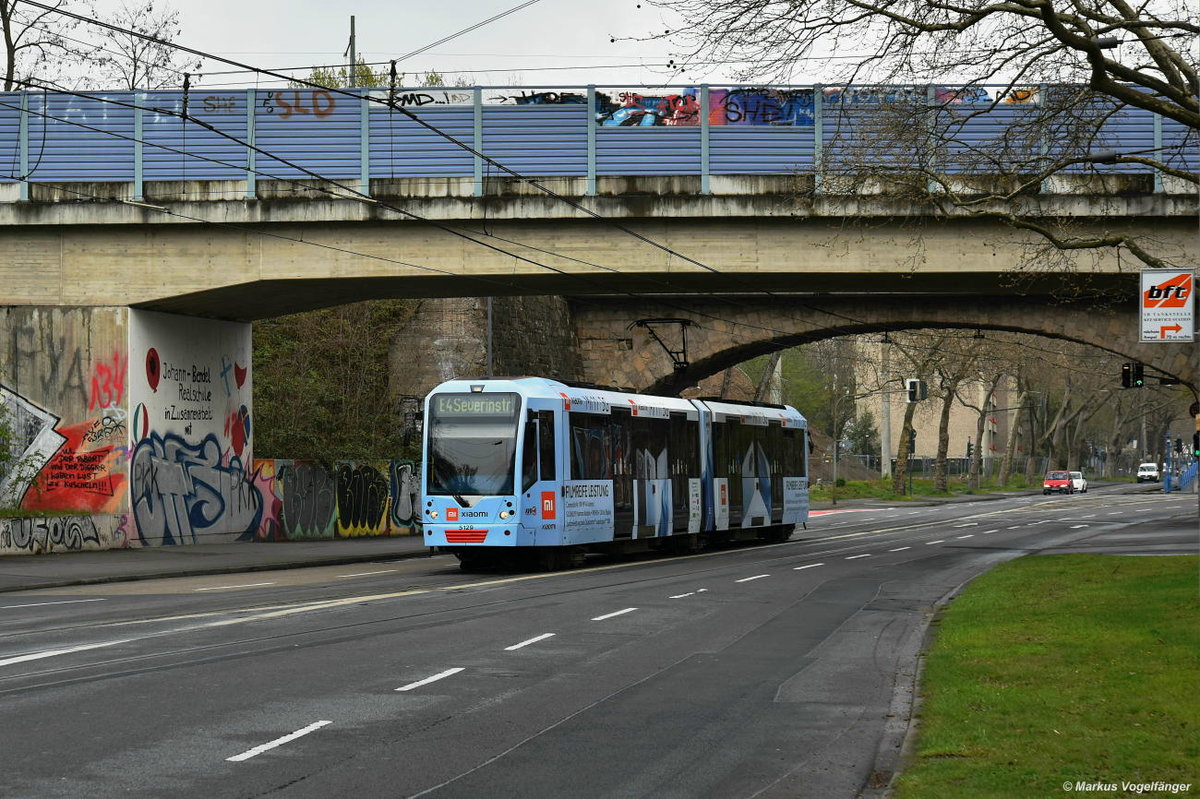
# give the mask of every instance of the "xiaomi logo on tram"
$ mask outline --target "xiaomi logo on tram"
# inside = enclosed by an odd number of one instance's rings
[[[541,518],[552,520],[556,518],[556,495],[554,491],[543,491],[541,494]]]
[[[446,521],[456,522],[459,521],[459,509],[452,507],[447,507],[445,512],[446,516]]]

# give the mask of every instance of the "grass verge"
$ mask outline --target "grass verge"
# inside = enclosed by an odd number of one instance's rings
[[[946,610],[936,626],[936,642],[927,656],[922,686],[924,702],[913,761],[898,780],[894,799],[1018,797],[1065,795],[1064,784],[1104,782],[1117,786],[1107,796],[1133,795],[1122,783],[1191,783],[1190,795],[1200,795],[1200,608],[1196,557],[1130,557],[1068,555],[1023,558],[1003,565],[975,580]]]

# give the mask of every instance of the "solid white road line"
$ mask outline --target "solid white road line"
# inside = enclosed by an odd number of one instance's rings
[[[332,723],[330,720],[318,721],[292,733],[234,756],[225,759],[228,761],[243,761],[299,738]]]
[[[341,575],[336,576],[340,579],[345,578],[368,576],[396,572],[398,569],[386,569],[388,570],[373,571],[369,572]]]
[[[909,546],[904,546],[906,547],[901,547],[889,550],[889,552],[895,552],[904,551],[912,548]]]
[[[456,667],[444,671],[419,681],[395,689],[395,691],[408,691],[434,682],[464,671],[464,667]]]
[[[211,587],[194,589],[197,592],[207,591],[228,590],[242,588],[257,587],[273,585],[276,584],[273,582],[262,582],[264,583],[247,584]]]
[[[505,651],[514,651],[535,643],[555,636],[555,633],[545,633],[522,642],[505,648]]]
[[[813,563],[815,564],[810,564],[798,567],[794,567],[794,570],[801,570],[813,568],[825,565],[824,563]]]
[[[638,608],[634,607],[614,612],[590,619],[593,621],[602,621],[638,610]]]
[[[871,557],[870,553],[861,554],[852,556],[845,557],[846,560],[850,560],[868,557]]]
[[[97,644],[87,645],[55,650],[51,650],[12,657],[0,661],[0,666],[10,665],[19,663],[95,649],[126,643],[131,639],[124,639]]]
[[[737,583],[743,583],[764,578],[769,577],[769,574],[762,574],[754,576],[740,579],[734,581]]]
[[[106,598],[98,598],[94,599],[89,599],[33,603],[16,605],[0,606],[0,610],[8,609],[57,605],[106,601]]]

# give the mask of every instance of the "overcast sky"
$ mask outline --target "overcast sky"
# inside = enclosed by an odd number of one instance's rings
[[[349,40],[350,15],[356,16],[357,50],[366,61],[387,61],[419,49],[523,4],[524,0],[347,0],[174,0],[183,25],[179,43],[252,64],[274,68],[340,62]],[[634,84],[663,82],[670,73],[660,66],[670,58],[670,46],[623,41],[610,42],[611,37],[635,36],[665,27],[661,12],[632,0],[540,0],[398,65],[399,70],[411,74],[434,70],[447,74],[462,74],[471,83],[498,85]],[[673,83],[729,80],[719,71],[676,78]],[[249,76],[204,78],[206,86],[231,81],[247,86]],[[120,0],[102,0],[102,6],[112,7]]]

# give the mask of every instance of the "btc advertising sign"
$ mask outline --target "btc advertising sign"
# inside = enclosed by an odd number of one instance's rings
[[[1140,300],[1141,342],[1192,342],[1194,338],[1195,276],[1192,272],[1180,272],[1157,269],[1141,271]]]

